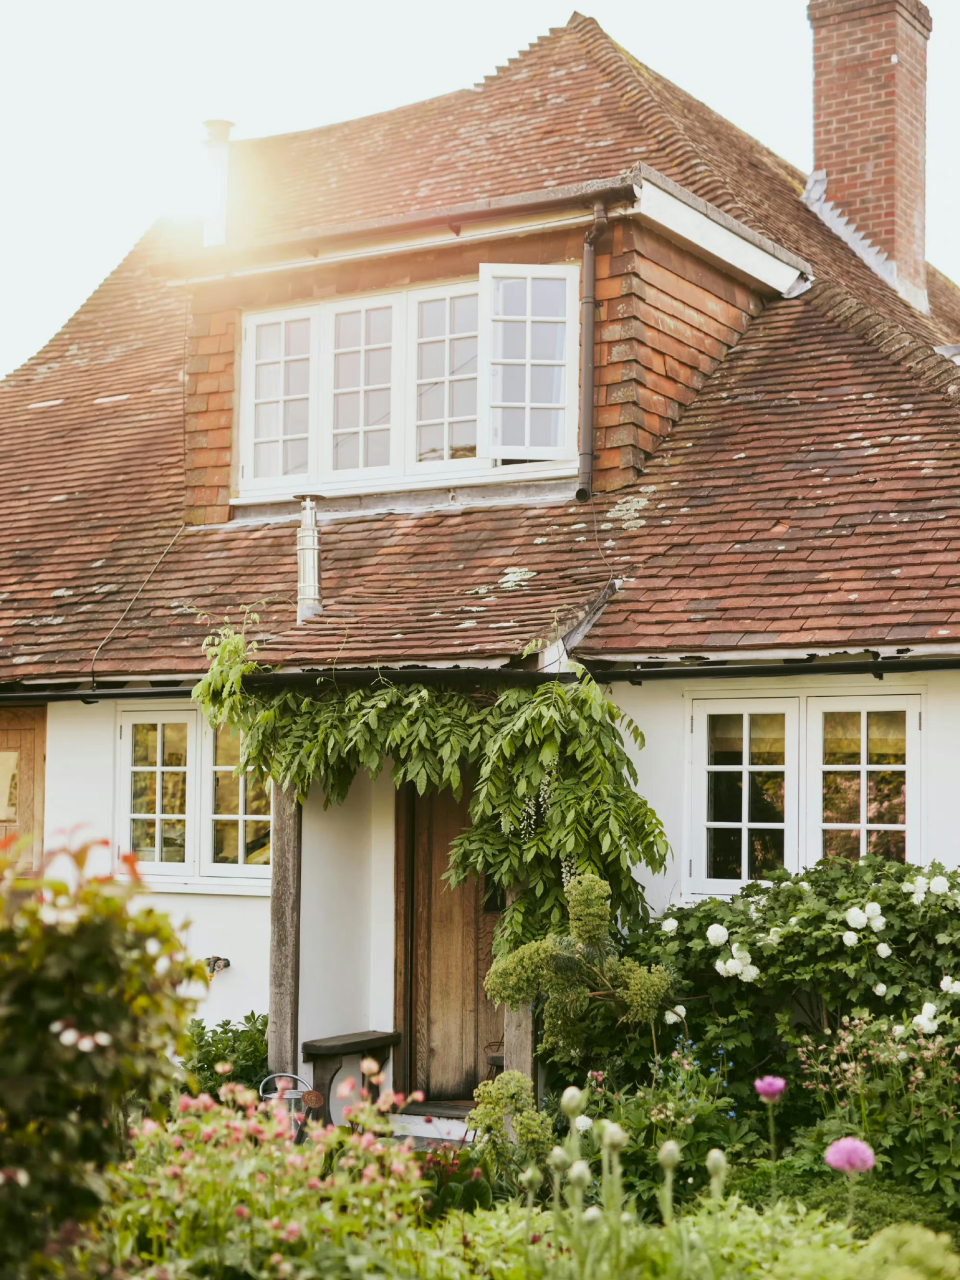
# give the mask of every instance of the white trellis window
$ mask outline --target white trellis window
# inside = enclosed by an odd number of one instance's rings
[[[210,819],[211,859],[213,871],[242,868],[258,872],[269,868],[271,860],[271,787],[250,771],[238,773],[241,741],[239,732],[227,725],[213,731],[212,798]]]
[[[416,434],[414,443],[416,464],[439,463],[477,458],[478,291],[475,284],[458,290],[446,289],[419,294],[413,299],[416,342],[411,344],[415,363],[414,373]]]
[[[121,716],[120,737],[122,766],[121,777],[122,844],[153,874],[181,874],[193,860],[196,795],[196,716],[189,713],[129,713]]]
[[[331,340],[333,369],[332,388],[325,408],[329,410],[332,433],[332,469],[336,472],[389,466],[391,462],[391,429],[394,419],[394,304],[373,298],[362,305],[343,303],[334,308],[325,330]]]
[[[304,475],[308,469],[310,422],[311,364],[311,321],[309,316],[295,315],[287,317],[262,317],[253,324],[251,359],[248,363],[253,395],[252,473],[257,479]]]

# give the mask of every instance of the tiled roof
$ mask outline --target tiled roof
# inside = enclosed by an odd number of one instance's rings
[[[812,263],[817,274],[841,284],[919,336],[937,342],[960,342],[960,290],[933,272],[930,319],[915,312],[801,202],[806,176],[704,105],[627,54],[591,19],[575,13],[565,27],[556,29],[473,88],[377,115],[313,130],[232,143],[229,239],[233,246],[315,234],[387,212],[393,216],[614,176],[646,163],[701,198]]]

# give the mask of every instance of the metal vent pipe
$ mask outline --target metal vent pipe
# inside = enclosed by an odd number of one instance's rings
[[[297,535],[298,582],[297,587],[297,620],[300,624],[321,614],[322,608],[320,585],[320,536],[316,516],[316,504],[310,497],[302,499],[301,522]]]

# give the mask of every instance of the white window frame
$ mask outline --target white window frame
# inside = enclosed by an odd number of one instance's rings
[[[214,862],[214,843],[213,826],[216,815],[214,811],[215,771],[215,729],[205,724],[206,749],[202,754],[202,774],[200,790],[201,804],[199,850],[201,876],[232,883],[245,879],[269,883],[272,875],[274,848],[274,819],[271,787],[270,830],[271,861],[265,866],[242,863],[234,864]]]
[[[785,695],[768,697],[716,698],[695,698],[692,702],[691,806],[690,865],[686,879],[688,891],[693,894],[721,897],[733,894],[750,881],[744,876],[740,880],[711,878],[707,876],[708,716],[720,714],[785,714],[784,809],[784,868],[792,873],[799,869],[799,697]],[[742,828],[748,825],[746,818],[750,788],[744,787]],[[743,770],[748,770],[748,743],[745,738]]]
[[[580,262],[561,264],[482,264],[476,276],[398,290],[342,296],[314,304],[244,313],[241,327],[238,398],[239,450],[238,499],[245,502],[284,501],[306,491],[331,495],[427,488],[455,483],[510,482],[525,476],[560,477],[576,473],[578,446],[580,325],[579,304]],[[513,277],[564,279],[567,301],[563,432],[557,447],[500,447],[492,440],[490,398],[491,313],[493,278],[507,272]],[[478,292],[477,457],[420,463],[416,457],[416,360],[417,308],[420,301]],[[393,305],[391,435],[390,466],[333,470],[333,325],[336,312]],[[293,476],[254,477],[255,325],[307,318],[311,323],[308,471]]]
[[[804,865],[812,865],[822,857],[822,772],[825,767],[822,762],[823,711],[904,711],[906,715],[906,750],[905,781],[906,790],[905,859],[907,863],[920,862],[921,801],[920,786],[922,698],[920,694],[870,695],[816,695],[807,698],[806,839]],[[884,824],[866,824],[866,788],[861,781],[860,822],[856,824],[835,824],[840,827],[857,825],[864,834],[866,827]],[[861,780],[869,770],[862,763],[860,768]],[[864,849],[866,836],[862,833],[861,853]],[[863,732],[866,728],[865,715],[862,720]],[[873,766],[881,771],[884,766]]]
[[[158,860],[137,862],[138,872],[146,879],[176,879],[195,873],[195,856],[198,814],[197,774],[199,751],[197,712],[193,710],[162,710],[148,706],[120,713],[120,766],[117,796],[119,813],[118,835],[120,853],[128,853],[131,847],[131,821],[143,816],[132,812],[131,789],[133,770],[133,754],[134,726],[138,724],[187,724],[187,738],[185,845],[185,858],[183,862],[160,862],[158,833]],[[160,799],[160,766],[161,748],[158,734],[157,792]]]

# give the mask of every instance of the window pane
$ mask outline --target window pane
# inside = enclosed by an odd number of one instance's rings
[[[477,408],[477,385],[475,377],[450,383],[450,417],[456,417],[476,416]]]
[[[906,711],[872,711],[867,714],[868,764],[906,764]]]
[[[359,467],[359,433],[351,433],[350,434],[334,436],[333,444],[334,462],[334,469],[350,469]]]
[[[476,457],[476,420],[453,423],[450,427],[450,455],[451,459],[467,458]]]
[[[475,333],[478,328],[478,295],[474,294],[452,298],[450,306],[451,316],[450,332],[454,334],[461,333]]]
[[[419,303],[419,337],[424,338],[442,337],[445,333],[446,309],[446,299],[436,299]]]
[[[867,822],[891,825],[905,825],[905,773],[901,771],[868,772],[867,779]]]
[[[287,361],[284,366],[284,394],[290,396],[306,395],[309,391],[309,362],[305,360]]]
[[[255,409],[255,439],[275,439],[279,434],[279,405],[276,401],[257,405]]]
[[[749,776],[749,821],[761,823],[782,823],[784,819],[784,774],[780,772],[770,772],[752,771]]]
[[[500,426],[501,440],[504,445],[525,445],[525,409],[500,409],[495,411],[495,423]]]
[[[882,857],[901,862],[905,862],[905,832],[899,831],[867,831],[867,845],[868,851],[876,856]]]
[[[824,858],[835,857],[841,857],[854,861],[858,861],[860,856],[860,835],[858,830],[823,830],[823,854]]]
[[[428,421],[442,419],[444,415],[444,383],[428,383],[418,387],[418,421]]]
[[[158,728],[156,724],[135,724],[133,728],[133,766],[155,766],[157,762],[157,748]]]
[[[450,340],[450,375],[462,375],[476,372],[477,366],[477,339],[473,337]]]
[[[526,400],[526,365],[493,365],[493,400],[498,403],[515,404],[524,404]]]
[[[255,774],[249,773],[246,778],[245,787],[245,813],[255,815],[270,815],[270,799],[269,790]]]
[[[361,315],[359,311],[337,314],[335,321],[335,348],[339,350],[359,347],[361,330],[360,321]]]
[[[859,712],[831,711],[823,713],[823,764],[859,764],[861,759],[861,716]]]
[[[853,822],[860,822],[860,771],[828,772],[823,773],[823,821],[828,823]]]
[[[168,723],[163,726],[163,765],[167,767],[185,767],[187,763],[187,725],[183,723]]]
[[[750,763],[756,765],[785,765],[785,715],[781,713],[773,714],[750,714]]]
[[[152,771],[134,771],[131,776],[131,813],[137,813],[156,814],[156,773]]]
[[[389,431],[374,431],[365,433],[364,439],[365,447],[365,453],[364,466],[369,467],[388,466],[390,460]]]
[[[531,365],[531,403],[560,404],[563,398],[563,370],[562,366],[546,365]]]
[[[565,316],[566,304],[566,284],[565,280],[547,279],[534,279],[531,283],[531,313],[535,316],[550,316],[561,317]]]
[[[256,335],[256,360],[273,359],[280,358],[280,323],[275,323],[257,326]]]
[[[185,820],[168,820],[164,819],[161,823],[161,861],[168,863],[185,863]]]
[[[286,436],[306,434],[308,429],[308,400],[291,400],[284,403],[284,432]]]
[[[267,478],[276,477],[279,473],[279,461],[280,455],[278,443],[257,443],[254,447],[254,470],[256,478]]]
[[[386,344],[391,342],[392,322],[392,307],[369,309],[366,314],[366,345]]]
[[[183,815],[186,811],[186,798],[187,786],[186,773],[179,771],[163,771],[162,792],[162,814]]]
[[[284,474],[289,475],[305,474],[307,470],[308,444],[306,438],[284,442],[283,451]]]
[[[358,387],[360,382],[360,352],[348,352],[335,355],[334,384],[336,389]]]
[[[391,375],[391,348],[382,348],[368,351],[366,352],[365,384],[369,386],[389,384]]]
[[[742,774],[738,772],[710,772],[708,776],[708,799],[707,816],[709,821],[741,823],[742,819]]]
[[[390,419],[391,394],[389,389],[379,389],[365,392],[365,425],[369,427],[389,423]]]
[[[560,361],[564,359],[566,326],[562,323],[540,323],[534,322],[531,326],[531,356],[535,359]]]
[[[743,717],[739,714],[710,714],[708,718],[708,765],[743,765]]]
[[[511,360],[518,359],[524,359],[526,355],[526,324],[522,322],[505,322],[494,324],[494,355],[499,358]]]
[[[533,408],[531,412],[531,421],[530,442],[532,446],[545,447],[554,447],[558,446],[563,416],[563,410]]]
[[[309,337],[310,321],[306,319],[287,321],[285,328],[285,353],[288,357],[293,356],[307,355],[309,351]]]
[[[418,427],[418,461],[439,461],[444,459],[444,432],[442,424]]]
[[[759,830],[751,829],[748,833],[748,878],[753,879],[767,879],[774,870],[781,869],[784,864],[784,830]]]
[[[0,822],[17,822],[18,783],[18,772],[19,752],[15,750],[0,751]]]
[[[245,835],[245,862],[250,865],[270,865],[270,821],[248,821],[244,823]]]
[[[240,779],[225,771],[217,771],[215,775],[214,790],[214,812],[218,814],[240,814]]]
[[[280,384],[280,364],[264,364],[256,367],[256,381],[255,398],[259,400],[276,398],[279,394]]]
[[[422,379],[443,377],[444,373],[445,346],[443,342],[428,342],[419,344],[418,355],[418,378]]]
[[[351,429],[359,426],[359,394],[355,392],[348,392],[334,396],[334,425],[336,429]]]
[[[155,861],[156,831],[156,822],[152,819],[132,819],[131,824],[131,851],[142,861]]]
[[[239,860],[239,821],[213,821],[214,842],[213,861],[218,864],[237,864]]]
[[[728,828],[709,828],[707,832],[707,878],[741,880],[741,830]]]
[[[498,316],[526,316],[526,279],[518,279],[496,278],[494,282],[494,314]]]
[[[232,726],[225,725],[218,728],[216,732],[214,750],[214,761],[216,765],[234,767],[240,763],[240,732]]]

